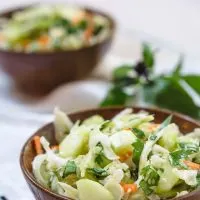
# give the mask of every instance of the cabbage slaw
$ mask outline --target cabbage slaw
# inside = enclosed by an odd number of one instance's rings
[[[56,138],[59,144],[58,148],[52,148],[47,140],[43,137],[40,138],[40,142],[44,150],[42,154],[37,155],[33,161],[33,173],[38,182],[47,188],[59,194],[75,200],[85,200],[89,199],[102,200],[155,200],[169,199],[187,194],[200,186],[200,129],[196,129],[191,134],[183,135],[176,124],[171,122],[172,116],[169,116],[162,124],[154,124],[154,116],[145,112],[133,113],[132,109],[125,109],[110,120],[105,120],[102,116],[96,115],[90,117],[82,121],[72,122],[60,109],[56,108],[54,112],[55,116],[54,122]]]

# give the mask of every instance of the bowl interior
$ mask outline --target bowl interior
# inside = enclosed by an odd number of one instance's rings
[[[52,123],[51,123],[47,125],[38,130],[34,135],[30,137],[24,146],[21,153],[20,162],[22,170],[25,175],[25,177],[29,179],[32,183],[38,185],[32,173],[32,162],[34,158],[36,155],[36,153],[33,147],[32,140],[35,135],[44,136],[46,137],[49,142],[53,145],[57,144],[56,143],[54,135],[54,128]],[[161,123],[165,118],[171,114],[173,114],[173,122],[177,124],[179,127],[181,132],[185,134],[190,132],[194,130],[195,128],[199,128],[200,124],[194,120],[186,116],[171,112],[162,110],[154,109],[141,108],[137,107],[138,108],[134,108],[134,112],[137,112],[143,110],[147,111],[155,116],[155,122],[157,123]],[[101,109],[97,109],[79,112],[72,114],[68,115],[74,122],[77,120],[84,120],[84,119],[93,115],[98,114],[102,116],[106,119],[110,119],[119,112],[125,108],[105,108]],[[192,198],[188,198],[187,194],[186,196],[178,198],[175,199],[180,200],[185,199],[195,200],[200,199],[200,196]],[[197,193],[195,190],[194,192],[190,193],[189,196],[193,197],[192,196]],[[200,192],[198,191],[198,195],[200,195]],[[62,199],[68,199],[63,197]],[[42,186],[39,187],[42,188]]]

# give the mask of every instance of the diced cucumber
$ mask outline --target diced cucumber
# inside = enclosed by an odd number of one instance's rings
[[[133,142],[135,142],[137,138],[136,137],[132,132],[127,130],[123,130],[123,131],[118,132],[111,136],[110,138],[112,145],[113,148],[116,154],[121,155],[122,155],[130,151],[132,152],[133,147],[132,146]]]
[[[157,189],[157,193],[160,194],[164,192],[168,192],[169,191],[175,186],[179,179],[173,171],[173,169],[168,161],[167,161],[164,166],[164,172],[160,175],[160,179],[158,183]]]
[[[46,158],[47,158],[46,154],[43,154],[36,156],[35,159],[34,159],[32,164],[33,168],[33,173],[38,182],[44,186],[47,187],[49,182],[50,176],[48,172],[47,173],[46,164]]]
[[[170,124],[165,130],[165,132],[159,141],[159,145],[160,145],[165,148],[169,150],[169,151],[173,151],[176,147],[177,143],[177,138],[179,134],[179,130],[177,126],[174,124]]]
[[[87,153],[88,149],[88,145],[89,133],[87,130],[83,130],[81,131],[76,133],[70,134],[67,136],[65,138],[61,143],[59,146],[59,151],[61,156],[66,158],[67,157],[75,157],[79,155],[83,155],[83,154]]]
[[[114,198],[114,200],[121,200],[124,194],[124,192],[122,188],[119,183],[118,183],[115,181],[109,181],[105,186],[106,189],[111,192]]]
[[[84,120],[82,123],[83,124],[87,126],[90,125],[98,125],[104,122],[103,116],[102,118],[100,115],[95,115],[93,116],[92,116]]]
[[[98,183],[97,182],[86,179],[82,179],[77,182],[77,186],[79,194],[79,199],[82,200],[90,200],[88,199],[95,200],[114,200],[114,198],[113,196],[105,187]]]

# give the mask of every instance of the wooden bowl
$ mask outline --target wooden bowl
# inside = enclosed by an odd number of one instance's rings
[[[34,195],[37,200],[69,200],[69,198],[59,195],[45,188],[37,182],[33,175],[32,170],[32,162],[36,154],[32,144],[33,137],[37,135],[41,136],[45,136],[50,143],[54,145],[56,144],[54,132],[54,128],[52,123],[50,123],[40,129],[32,136],[28,139],[23,148],[21,152],[20,159],[20,163],[23,174],[30,188]],[[200,128],[200,123],[199,123],[188,117],[183,115],[163,110],[144,108],[138,107],[134,107],[134,111],[137,112],[141,110],[145,110],[150,113],[155,114],[155,123],[161,123],[165,118],[171,114],[173,114],[173,122],[177,124],[180,128],[181,132],[186,133],[193,131],[196,128]],[[93,115],[98,114],[102,116],[106,119],[110,119],[119,112],[125,108],[108,108],[88,110],[71,114],[69,116],[74,122],[77,120],[83,120]],[[200,200],[200,190],[196,190],[184,196],[174,199],[179,200]]]
[[[111,26],[110,35],[106,39],[101,42],[88,47],[84,47],[80,49],[76,50],[71,50],[55,52],[29,53],[0,50],[0,64],[5,72],[10,76],[15,84],[15,86],[25,93],[30,95],[39,96],[44,95],[48,93],[60,84],[71,81],[78,80],[87,77],[107,52],[111,45],[115,30],[115,22],[111,17],[104,13],[91,9],[83,8],[90,12],[95,14],[99,14],[106,17],[110,22]],[[0,17],[5,17],[9,18],[14,12],[25,9],[23,8],[18,9],[14,9],[1,14],[0,13]]]

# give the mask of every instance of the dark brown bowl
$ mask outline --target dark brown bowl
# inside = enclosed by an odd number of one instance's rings
[[[37,182],[33,175],[32,170],[32,162],[36,154],[32,144],[32,140],[35,135],[44,136],[49,140],[51,144],[55,145],[56,143],[54,135],[54,128],[52,123],[50,123],[40,129],[32,136],[28,139],[23,148],[21,152],[20,159],[20,163],[23,174],[30,188],[34,195],[37,200],[69,200],[69,198],[64,197],[53,192],[45,188]],[[187,133],[192,131],[196,128],[200,128],[200,123],[199,123],[188,117],[183,115],[163,110],[144,108],[138,107],[134,107],[134,111],[137,112],[141,110],[145,110],[150,113],[155,114],[155,123],[161,123],[165,118],[171,114],[173,114],[173,120],[180,128],[183,133]],[[77,120],[83,120],[95,114],[102,115],[105,119],[109,119],[125,108],[108,108],[89,110],[75,113],[68,115],[74,122]],[[184,196],[174,199],[177,200],[200,200],[200,190],[196,190]]]
[[[17,52],[8,51],[0,50],[0,63],[3,69],[13,80],[17,88],[26,93],[32,95],[42,95],[46,94],[59,85],[66,82],[77,80],[84,78],[90,74],[90,73],[95,67],[107,52],[111,45],[115,30],[115,22],[111,17],[104,13],[91,9],[84,8],[88,11],[92,13],[97,13],[102,15],[106,17],[110,21],[111,27],[110,35],[103,41],[94,45],[87,47],[82,48],[78,50],[72,50],[56,52],[29,53]],[[24,9],[22,8],[20,9],[14,9],[1,14],[0,13],[0,17],[9,17],[15,12]]]

